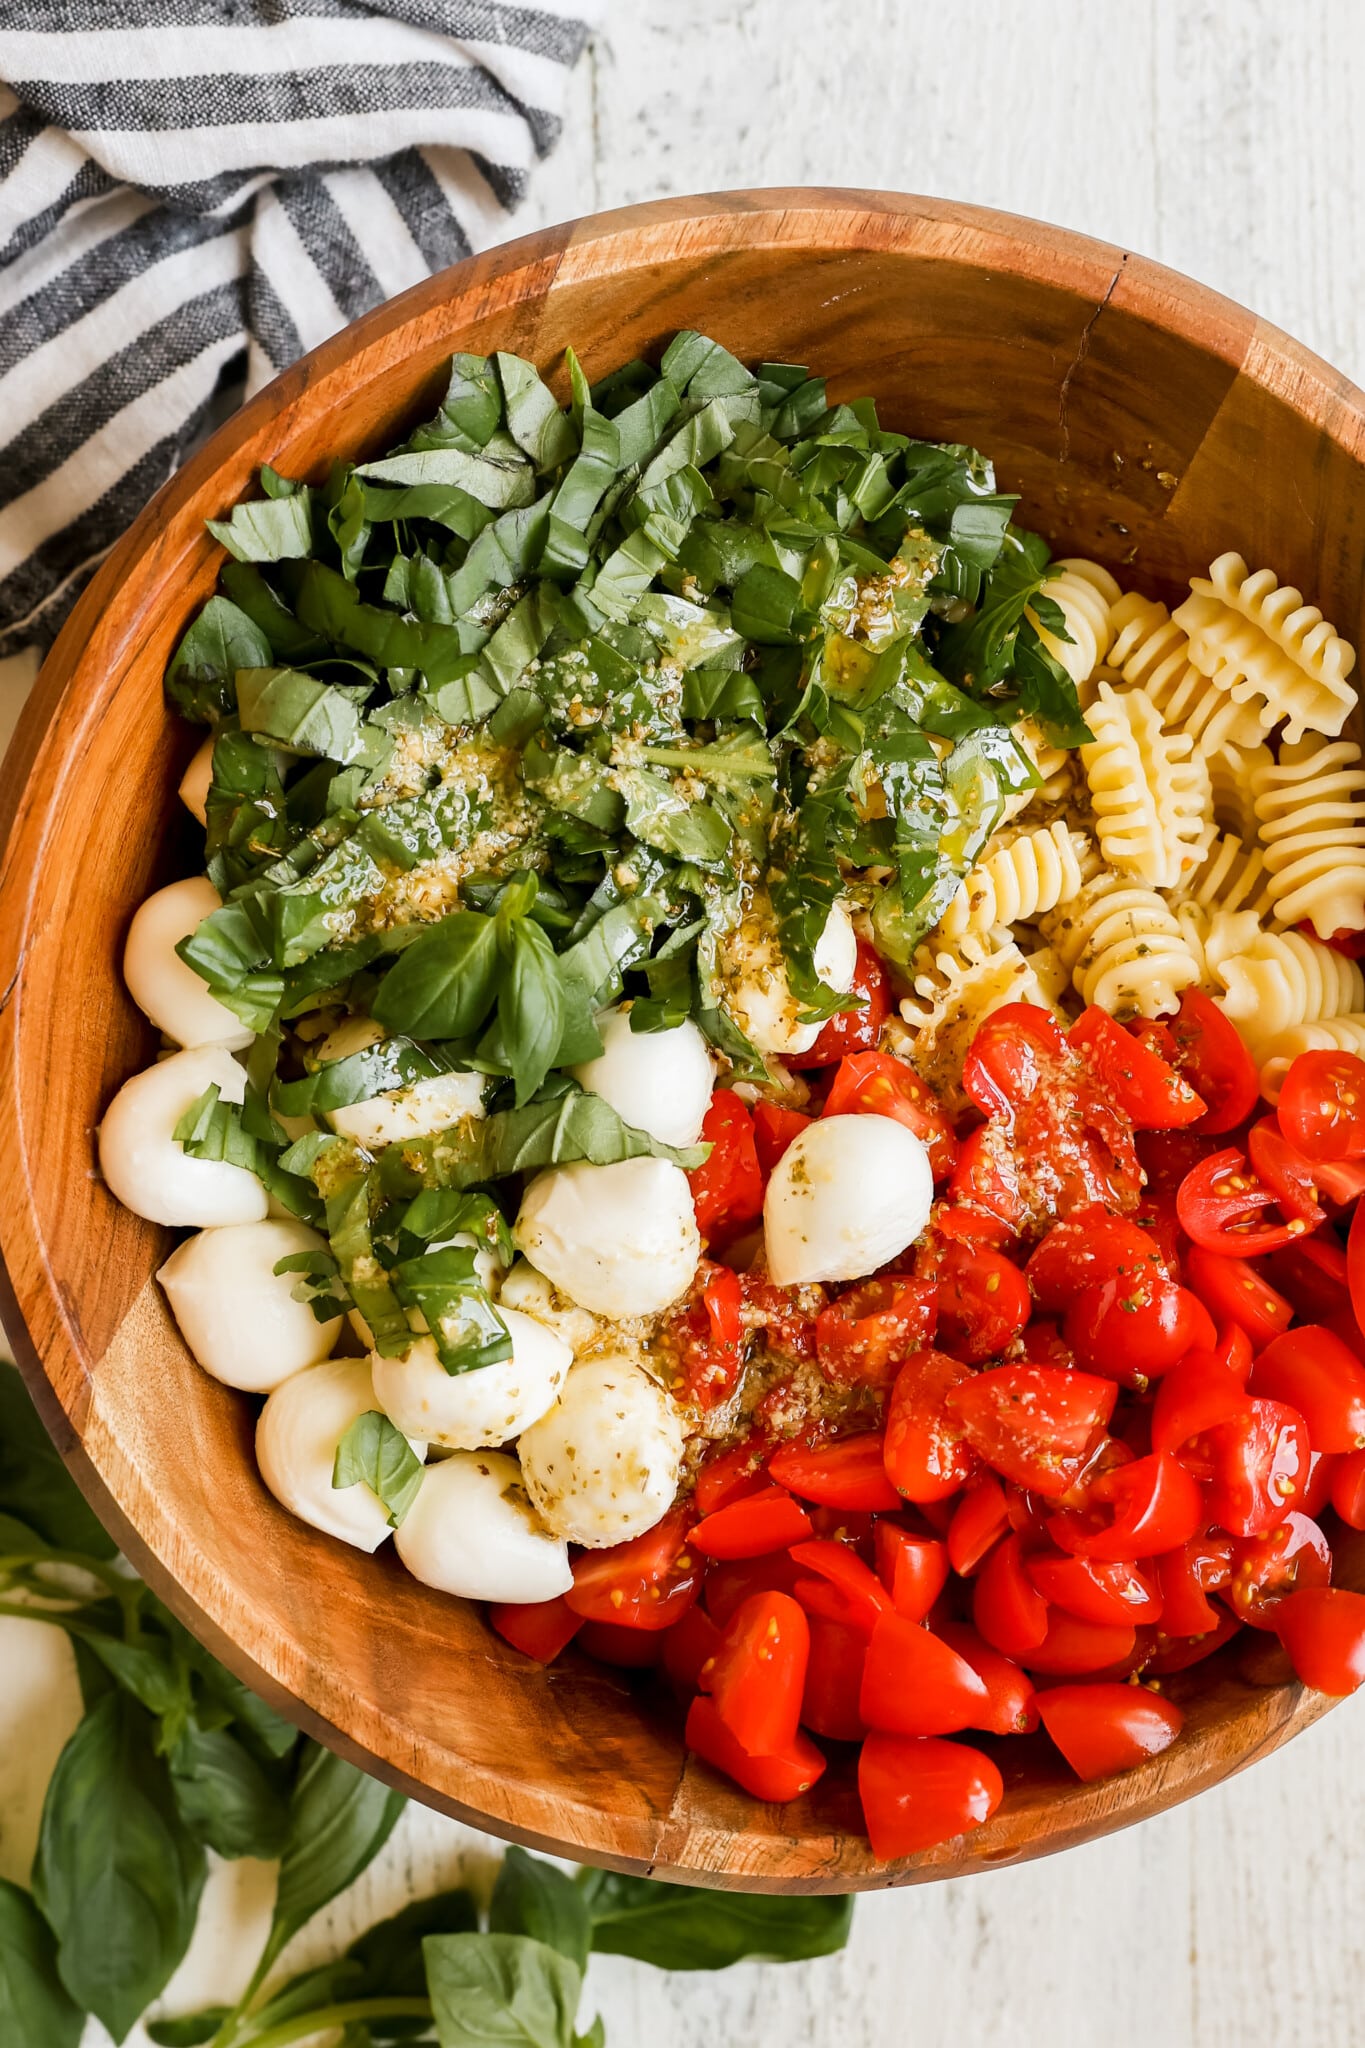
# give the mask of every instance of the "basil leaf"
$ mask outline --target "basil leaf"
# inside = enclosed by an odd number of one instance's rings
[[[369,766],[379,765],[393,749],[389,736],[365,723],[360,707],[370,691],[363,686],[327,684],[297,669],[251,668],[237,672],[237,709],[243,732],[264,734],[291,752]]]
[[[472,911],[459,911],[424,933],[402,952],[388,972],[372,1002],[371,1014],[387,1028],[421,1040],[466,1038],[479,1028],[491,1010],[497,993],[499,963],[497,920]]]
[[[494,358],[503,394],[506,425],[514,440],[528,455],[539,472],[551,469],[572,458],[575,452],[576,438],[572,420],[563,412],[531,363],[513,354],[499,351]]]
[[[626,827],[636,838],[658,850],[703,867],[722,867],[729,852],[730,829],[722,815],[703,802],[689,802],[670,780],[641,767],[616,770],[616,784],[626,803]]]
[[[365,1174],[353,1173],[340,1180],[326,1195],[326,1223],[331,1250],[337,1262],[342,1283],[369,1328],[373,1345],[382,1355],[401,1357],[411,1348],[412,1336],[407,1320],[382,1265],[375,1256],[371,1230],[371,1182]]]
[[[287,496],[237,504],[226,521],[206,520],[207,529],[237,561],[261,563],[308,556],[313,553],[312,492],[306,485]]]
[[[219,1663],[160,1602],[148,1599],[158,1625],[169,1637],[184,1662],[192,1668],[206,1695],[232,1719],[240,1736],[259,1757],[275,1764],[288,1757],[300,1741],[300,1732]]]
[[[502,1212],[491,1198],[485,1195],[468,1195],[452,1191],[429,1190],[417,1195],[404,1209],[397,1225],[400,1242],[406,1238],[422,1244],[448,1240],[458,1233],[469,1234],[496,1252],[504,1265],[510,1265],[514,1252],[510,1231]]]
[[[510,462],[449,447],[417,452],[401,453],[358,466],[357,474],[366,482],[410,487],[428,485],[455,486],[485,506],[500,510],[528,505],[534,496],[534,472],[526,461]]]
[[[16,1366],[0,1359],[0,1496],[7,1510],[53,1547],[84,1553],[102,1561],[115,1557],[116,1549],[69,1473],[39,1418]]]
[[[315,659],[327,652],[326,642],[300,623],[266,579],[259,565],[230,561],[223,566],[220,579],[230,598],[259,631],[269,652],[238,662],[235,666],[269,666],[273,663],[298,665]]]
[[[536,1939],[508,1933],[429,1935],[422,1946],[440,2048],[488,2048],[491,2043],[507,2044],[507,2048],[575,2048],[574,2022],[582,1988],[581,1972],[572,1961]]]
[[[309,1741],[290,1799],[287,1835],[282,1853],[275,1907],[257,1975],[262,1979],[290,1939],[327,1903],[352,1884],[381,1851],[406,1803],[403,1796],[386,1788],[338,1756]]]
[[[345,1057],[326,1062],[298,1081],[275,1084],[271,1098],[273,1107],[283,1116],[320,1115],[367,1100],[379,1094],[408,1087],[415,1082],[448,1070],[444,1063],[404,1037],[390,1037]]]
[[[160,2048],[201,2048],[201,2044],[211,2042],[229,2016],[230,2008],[221,2005],[202,2009],[192,2014],[143,2022],[149,2039]]]
[[[209,724],[235,710],[235,676],[238,668],[265,665],[271,660],[270,643],[250,618],[225,596],[212,596],[180,640],[166,672],[165,691],[175,709],[193,722]]]
[[[470,353],[457,353],[451,360],[448,386],[437,415],[417,430],[408,445],[415,450],[452,446],[472,451],[485,447],[502,420],[502,401],[499,383],[490,359]]]
[[[581,1970],[586,1967],[593,1929],[588,1901],[573,1880],[554,1866],[514,1845],[508,1848],[493,1888],[489,1911],[490,1932],[528,1935],[569,1958]]]
[[[425,1997],[428,1989],[423,1950],[425,1937],[478,1932],[478,1911],[470,1893],[462,1888],[454,1888],[414,1902],[363,1933],[346,1954],[348,1998]],[[374,2042],[386,2042],[430,2034],[430,2021],[376,2018],[367,2023]]]
[[[254,1857],[273,1860],[283,1849],[287,1825],[287,1806],[255,1757],[225,1728],[204,1728],[191,1721],[169,1754],[171,1780],[179,1815],[195,1839],[225,1858]]]
[[[35,1897],[58,1940],[58,1971],[67,1990],[81,2007],[95,2013],[117,2042],[122,2040],[144,2009],[160,1994],[189,1946],[206,1872],[204,1852],[179,1819],[165,1763],[153,1753],[153,1723],[141,1707],[121,1692],[107,1695],[88,1713],[62,1751],[45,1797],[34,1876]]]
[[[391,1528],[399,1527],[416,1497],[422,1481],[423,1467],[407,1440],[383,1412],[369,1411],[356,1418],[339,1441],[334,1461],[332,1486],[341,1490],[357,1484],[366,1484],[384,1506]]]
[[[532,919],[524,915],[510,922],[503,939],[504,959],[497,999],[497,1014],[502,1056],[507,1060],[515,1080],[515,1107],[522,1108],[540,1088],[557,1056],[568,1008],[554,950],[547,935]]]
[[[296,592],[297,614],[305,626],[325,635],[334,644],[389,670],[420,670],[434,688],[460,674],[470,652],[460,626],[428,624],[361,601],[357,589],[341,573],[320,562],[311,560],[304,566]]]
[[[396,1264],[389,1275],[395,1292],[402,1305],[420,1310],[444,1368],[453,1375],[482,1368],[512,1357],[512,1338],[475,1271],[475,1251],[470,1247],[442,1246]]]
[[[57,1974],[55,1938],[29,1894],[8,1880],[0,1879],[0,2038],[12,2048],[79,2048],[86,2016],[68,1995]]]
[[[82,1641],[118,1684],[163,1724],[156,1747],[162,1755],[178,1740],[187,1723],[191,1705],[188,1671],[167,1645],[150,1638],[146,1644],[131,1643],[114,1636],[103,1636],[92,1630],[82,1630]]]
[[[602,1097],[571,1089],[551,1099],[475,1120],[453,1130],[385,1149],[375,1171],[386,1194],[414,1194],[421,1188],[468,1189],[526,1172],[585,1159],[600,1165],[640,1156],[663,1157],[687,1169],[703,1163],[709,1147],[671,1148],[624,1124]]]
[[[669,1970],[721,1969],[743,1960],[778,1962],[803,1960],[836,1952],[845,1946],[852,1925],[853,1897],[749,1895],[669,1884],[594,1870],[583,1872],[577,1882],[591,1919],[591,1946],[595,1951],[624,1955]]]

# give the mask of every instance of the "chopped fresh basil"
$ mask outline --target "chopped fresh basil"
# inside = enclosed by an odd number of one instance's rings
[[[357,1484],[366,1484],[381,1502],[392,1528],[400,1527],[422,1484],[423,1467],[408,1441],[383,1412],[367,1411],[352,1422],[338,1444],[333,1467],[332,1484],[335,1489],[345,1489]]]

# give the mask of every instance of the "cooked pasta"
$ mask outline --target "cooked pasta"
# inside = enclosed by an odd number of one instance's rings
[[[1292,1027],[1259,1048],[1261,1060],[1260,1075],[1261,1092],[1272,1106],[1278,1102],[1284,1076],[1294,1059],[1303,1051],[1340,1050],[1365,1058],[1365,1013],[1355,1013],[1318,1020]]]
[[[1165,732],[1157,707],[1142,691],[1119,692],[1102,680],[1086,716],[1094,738],[1080,749],[1094,811],[1101,854],[1109,865],[1154,888],[1175,888],[1194,872],[1206,847],[1211,819],[1211,792],[1206,768],[1195,754],[1188,735]]]
[[[1071,974],[1073,986],[1086,1003],[1098,1003],[1120,1017],[1163,1015],[1177,1007],[1180,992],[1201,979],[1201,962],[1173,911],[1159,893],[1112,872],[1104,872],[1085,885],[1076,899],[1041,921],[1042,933]]]
[[[1357,963],[1329,947],[1298,932],[1273,933],[1261,931],[1247,948],[1218,960],[1211,970],[1222,991],[1219,1005],[1235,1023],[1254,1051],[1292,1028],[1359,1011],[1365,1004],[1365,976]]]
[[[1249,748],[1224,741],[1205,751],[1205,759],[1210,775],[1214,821],[1219,831],[1235,835],[1248,845],[1257,839],[1257,824],[1251,780],[1253,771],[1262,766],[1273,765],[1274,755],[1264,743]]]
[[[989,853],[967,873],[938,929],[945,940],[1033,919],[1077,895],[1085,878],[1086,856],[1093,851],[1087,836],[1059,820],[1046,827],[1020,831],[1010,840]]]
[[[1251,784],[1274,912],[1286,926],[1310,920],[1318,937],[1325,940],[1339,929],[1365,929],[1365,777],[1360,748],[1353,742],[1311,738],[1283,747],[1278,762],[1263,764],[1252,771]]]
[[[1258,846],[1245,844],[1236,834],[1221,833],[1213,840],[1202,864],[1185,885],[1190,898],[1206,912],[1251,910],[1259,920],[1270,908],[1265,858]]]
[[[1040,593],[1056,602],[1063,614],[1071,640],[1062,640],[1040,623],[1030,608],[1028,614],[1045,648],[1057,659],[1075,684],[1083,686],[1106,656],[1112,636],[1108,613],[1121,592],[1113,576],[1099,564],[1080,558],[1063,558],[1051,566]]]
[[[1144,690],[1160,712],[1167,728],[1186,732],[1205,754],[1227,742],[1244,746],[1256,744],[1262,728],[1254,707],[1237,703],[1224,683],[1202,673],[1190,659],[1188,637],[1163,604],[1132,591],[1122,596],[1111,610],[1109,622],[1113,638],[1106,662],[1128,685]]]
[[[1229,551],[1213,561],[1208,577],[1191,579],[1191,597],[1177,608],[1173,619],[1189,636],[1190,660],[1238,703],[1254,705],[1264,730],[1285,720],[1285,738],[1292,743],[1312,731],[1332,738],[1340,734],[1358,695],[1347,679],[1355,665],[1355,650],[1293,586],[1280,585],[1270,569],[1250,572],[1242,556]]]
[[[912,1058],[921,1075],[950,1099],[959,1100],[962,1060],[976,1028],[988,1014],[1008,1003],[1021,1002],[1049,1007],[1052,999],[1045,980],[1006,929],[966,934],[949,945],[931,939],[918,949],[913,966],[912,993],[899,1004],[901,1018],[911,1032]],[[1050,963],[1043,957],[1044,978]]]

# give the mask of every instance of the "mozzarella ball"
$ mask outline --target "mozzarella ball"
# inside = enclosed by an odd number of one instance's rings
[[[207,797],[212,780],[212,766],[216,735],[212,731],[200,745],[187,767],[181,780],[178,791],[180,798],[201,826],[206,824]]]
[[[267,1192],[253,1173],[232,1163],[190,1158],[172,1134],[178,1121],[210,1085],[216,1084],[225,1103],[242,1104],[245,1090],[245,1072],[224,1047],[216,1045],[181,1050],[128,1080],[111,1102],[98,1132],[99,1160],[104,1179],[117,1200],[146,1221],[182,1227],[255,1223],[267,1217]]]
[[[436,1463],[424,1474],[420,1488],[394,1539],[401,1561],[417,1579],[438,1590],[463,1597],[499,1602],[531,1603],[554,1598],[569,1590],[573,1582],[566,1543],[545,1527],[529,1501],[516,1460],[494,1451],[462,1451]]]
[[[583,1308],[614,1318],[648,1315],[666,1308],[687,1290],[702,1252],[690,1187],[683,1170],[665,1160],[641,1157],[601,1166],[582,1162],[541,1172],[527,1188],[513,1232],[516,1243],[555,1286]]]
[[[157,1274],[188,1348],[203,1368],[226,1385],[254,1393],[269,1393],[297,1371],[328,1358],[341,1327],[341,1315],[319,1323],[308,1304],[292,1298],[300,1275],[273,1271],[278,1261],[308,1250],[326,1251],[326,1239],[294,1218],[208,1228],[183,1242]]]
[[[598,1319],[577,1305],[553,1287],[550,1281],[523,1257],[516,1261],[502,1282],[498,1297],[499,1310],[514,1309],[535,1320],[560,1337],[575,1355],[592,1342],[598,1333]]]
[[[698,1141],[715,1079],[706,1040],[691,1020],[669,1030],[649,1033],[632,1031],[629,1009],[615,1008],[601,1013],[596,1021],[603,1045],[602,1055],[572,1070],[581,1087],[603,1098],[627,1124],[646,1132],[662,1144],[683,1148]]]
[[[681,1414],[663,1388],[627,1354],[617,1353],[587,1359],[570,1370],[557,1404],[519,1438],[518,1450],[527,1491],[546,1524],[558,1534],[586,1547],[606,1547],[644,1533],[662,1518],[676,1496],[684,1437]]]
[[[823,1117],[802,1131],[783,1154],[769,1181],[764,1204],[764,1233],[769,1275],[779,1285],[851,1280],[870,1274],[902,1252],[926,1228],[933,1196],[932,1174],[925,1147],[914,1134],[891,1118],[870,1114]]]
[[[552,1407],[572,1360],[572,1352],[560,1338],[530,1317],[503,1306],[501,1314],[513,1343],[512,1358],[463,1373],[451,1374],[444,1368],[430,1335],[418,1338],[403,1358],[387,1358],[376,1352],[371,1357],[372,1377],[379,1405],[400,1430],[449,1448],[468,1451],[510,1441]]]
[[[810,1050],[819,1035],[821,1024],[800,1022],[800,1005],[791,992],[774,917],[757,910],[723,941],[722,954],[724,970],[720,991],[726,1007],[757,1051],[764,1056],[798,1055]],[[812,953],[818,978],[838,993],[852,990],[856,967],[856,935],[847,906],[841,899],[832,905],[821,935]]]
[[[336,1358],[298,1371],[270,1394],[257,1421],[256,1450],[261,1475],[268,1489],[288,1510],[313,1527],[367,1552],[374,1552],[391,1532],[385,1508],[363,1481],[345,1488],[333,1488],[332,1477],[337,1450],[348,1429],[362,1414],[378,1410],[368,1359]],[[425,1457],[425,1444],[413,1439],[412,1448],[419,1459]]]
[[[222,907],[218,892],[206,876],[192,876],[168,885],[144,901],[132,918],[125,944],[123,970],[126,984],[138,1008],[170,1039],[184,1047],[219,1043],[238,1050],[252,1043],[255,1033],[211,993],[202,978],[174,951],[178,942],[192,933],[206,916]]]

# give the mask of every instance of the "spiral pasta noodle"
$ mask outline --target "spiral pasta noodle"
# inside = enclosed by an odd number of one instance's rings
[[[1295,1058],[1305,1051],[1345,1051],[1365,1059],[1365,1013],[1358,1012],[1313,1021],[1292,1027],[1259,1046],[1261,1093],[1272,1106],[1278,1102],[1285,1074]]]
[[[1254,1050],[1291,1029],[1359,1011],[1365,1004],[1365,977],[1358,963],[1316,940],[1294,931],[1277,934],[1261,931],[1246,949],[1218,960],[1212,971],[1222,989],[1219,1004]]]
[[[1259,920],[1270,908],[1265,857],[1257,846],[1247,844],[1235,834],[1221,833],[1212,842],[1202,864],[1186,884],[1188,895],[1204,912],[1250,910]]]
[[[1275,916],[1286,926],[1309,920],[1319,938],[1326,939],[1339,929],[1365,929],[1365,778],[1360,749],[1354,742],[1309,739],[1283,747],[1279,761],[1259,766],[1252,772],[1251,784]]]
[[[1048,826],[1022,832],[978,862],[964,877],[956,897],[940,922],[939,933],[949,941],[969,932],[981,932],[1035,918],[1077,895],[1082,885],[1089,840],[1060,819]]]
[[[1244,747],[1225,741],[1205,751],[1205,761],[1209,772],[1215,824],[1220,831],[1235,835],[1247,844],[1255,843],[1258,835],[1252,781],[1254,770],[1274,763],[1274,755],[1264,743],[1251,747]]]
[[[1215,559],[1206,578],[1191,579],[1191,595],[1172,616],[1189,636],[1190,661],[1238,704],[1255,705],[1261,727],[1267,730],[1284,719],[1287,739],[1293,744],[1311,731],[1333,738],[1340,734],[1358,695],[1347,680],[1355,664],[1355,650],[1295,587],[1281,584],[1268,568],[1251,573],[1241,555],[1230,551]]]
[[[1081,558],[1065,558],[1052,565],[1040,593],[1058,604],[1063,614],[1071,641],[1062,641],[1037,620],[1031,609],[1027,613],[1042,642],[1078,687],[1086,683],[1107,654],[1112,634],[1109,620],[1110,608],[1120,595],[1118,583],[1103,566]]]
[[[1155,888],[1175,888],[1195,870],[1207,844],[1211,797],[1208,774],[1188,735],[1165,732],[1157,708],[1142,691],[1117,692],[1103,680],[1086,715],[1094,738],[1079,750],[1089,786],[1101,853],[1109,865]]]
[[[1201,672],[1190,659],[1188,636],[1172,618],[1166,606],[1132,591],[1121,596],[1110,612],[1109,624],[1113,637],[1106,663],[1130,686],[1142,689],[1161,713],[1165,726],[1186,733],[1204,753],[1229,742],[1241,746],[1253,745],[1260,739],[1261,725],[1254,707],[1237,703],[1226,686]]]
[[[1163,1015],[1177,1007],[1180,992],[1201,979],[1201,962],[1172,909],[1160,894],[1119,874],[1104,872],[1090,881],[1073,901],[1041,921],[1042,934],[1070,973],[1073,986],[1086,1003],[1098,1003],[1118,1017]]]

